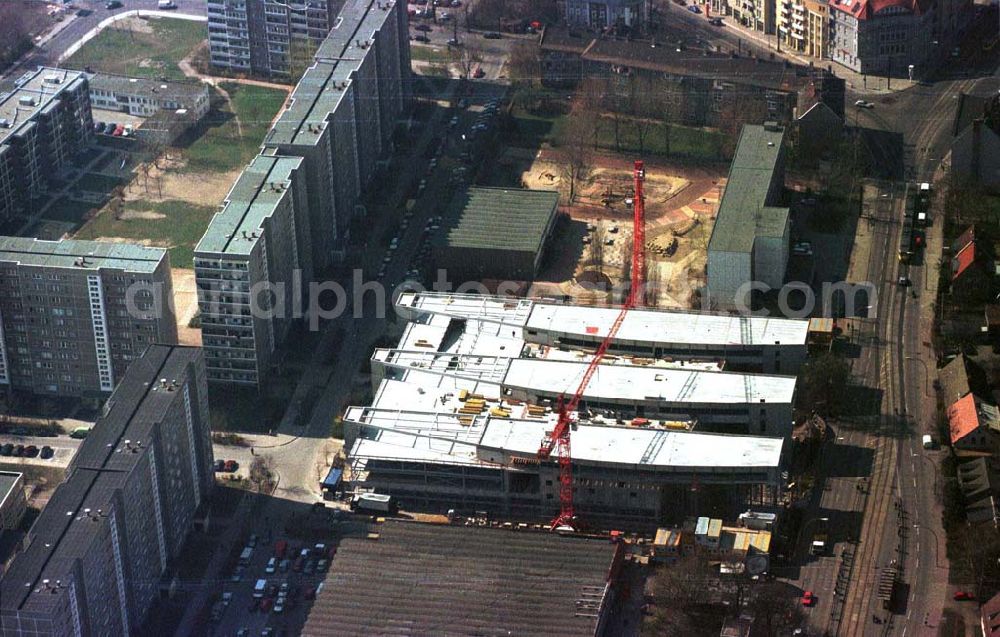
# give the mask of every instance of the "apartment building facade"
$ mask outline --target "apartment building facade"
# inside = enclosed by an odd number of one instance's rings
[[[829,6],[827,0],[778,0],[776,16],[776,33],[782,48],[816,58],[828,58],[830,27]]]
[[[124,376],[128,367],[151,343],[177,343],[177,328],[172,306],[172,288],[169,256],[165,249],[87,241],[44,241],[28,238],[0,237],[0,387],[47,396],[67,396],[97,399],[107,397]]]
[[[311,62],[313,53],[334,25],[337,16],[338,0],[209,0],[207,5],[210,58],[211,66],[232,73],[243,73],[279,79],[285,79],[296,76]]]
[[[302,158],[258,156],[240,176],[195,249],[195,272],[207,373],[210,381],[257,387],[266,379],[293,322],[293,316],[302,317],[302,284],[311,280],[309,217]]]
[[[40,67],[35,71],[27,73],[15,81],[13,90],[0,95],[0,226],[25,218],[31,211],[31,202],[40,197],[49,178],[58,173],[78,153],[90,145],[93,139],[93,124],[87,76],[80,72],[44,67]]]
[[[13,636],[127,635],[140,633],[145,616],[159,592],[160,580],[179,554],[214,484],[205,368],[200,348],[153,345],[133,364],[107,403],[104,415],[98,420],[67,470],[66,480],[56,488],[50,501],[28,533],[25,550],[17,555],[0,581],[0,634]]]
[[[355,0],[342,7],[337,24],[316,52],[315,62],[305,73],[293,92],[289,106],[279,117],[263,142],[266,154],[304,157],[312,236],[312,257],[315,270],[319,272],[341,261],[349,238],[349,223],[362,212],[359,206],[362,192],[374,179],[378,161],[391,147],[394,124],[409,102],[409,82],[410,64],[406,4],[371,0]]]
[[[569,25],[596,30],[601,30],[618,28],[639,29],[643,28],[649,19],[649,0],[563,0],[562,5],[563,17]]]

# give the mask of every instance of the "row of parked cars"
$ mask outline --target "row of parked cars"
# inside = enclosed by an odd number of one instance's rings
[[[109,122],[94,122],[94,132],[97,134],[102,134],[117,137],[128,137],[132,135],[133,131],[133,127],[130,125],[126,125]]]
[[[218,459],[215,461],[214,468],[215,472],[235,473],[239,468],[239,463],[234,460],[226,460]]]
[[[20,444],[6,443],[0,446],[0,456],[24,457],[31,458],[39,456],[43,459],[53,458],[54,452],[53,448],[47,445],[43,446],[40,451],[36,445],[26,445]]]

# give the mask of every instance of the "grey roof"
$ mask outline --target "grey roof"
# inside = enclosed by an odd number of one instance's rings
[[[784,129],[778,126],[745,125],[742,130],[709,244],[709,251],[732,252],[752,252],[755,236],[780,236],[779,228],[783,229],[787,223],[788,209],[770,206],[767,195],[777,164],[784,138]]]
[[[117,94],[133,95],[151,98],[157,101],[174,101],[186,106],[203,97],[207,97],[208,87],[203,83],[188,81],[163,81],[147,78],[138,78],[106,73],[97,73],[90,76],[90,90],[102,90]]]
[[[315,62],[304,74],[292,93],[290,104],[275,123],[265,139],[264,146],[283,145],[312,145],[318,141],[323,124],[331,113],[335,111],[347,88],[354,78],[354,72],[369,53],[374,50],[370,43],[371,36],[381,28],[390,14],[381,8],[380,0],[349,0],[340,11],[337,24],[320,45],[314,57]]]
[[[80,240],[70,240],[48,241],[31,238],[0,236],[0,262],[7,261],[25,265],[54,268],[93,269],[107,268],[139,273],[153,273],[163,259],[167,258],[167,250],[160,248],[148,247],[125,243],[115,243]]]
[[[77,86],[79,82],[86,81],[84,74],[76,71],[46,67],[40,67],[35,71],[27,73],[15,81],[15,88],[9,92],[0,94],[0,120],[6,120],[8,126],[0,126],[0,146],[9,137],[19,133],[31,122],[36,114],[50,108],[56,98],[68,88]]]
[[[966,363],[964,355],[960,353],[946,365],[938,370],[938,374],[942,400],[945,406],[949,406],[970,392],[970,386]]]
[[[167,407],[179,394],[157,388],[157,380],[183,378],[188,365],[200,357],[200,348],[159,345],[151,345],[140,358],[134,361],[108,401],[105,415],[97,422],[81,445],[71,464],[67,479],[57,487],[47,505],[32,527],[33,540],[26,550],[17,555],[0,581],[0,609],[11,610],[25,607],[44,608],[54,595],[36,593],[43,579],[69,581],[74,562],[90,550],[97,525],[86,519],[85,509],[109,511],[115,494],[142,455],[116,453],[125,440],[150,440],[150,430],[159,423]]]
[[[541,250],[547,230],[558,205],[559,193],[555,191],[477,187],[471,187],[454,195],[445,213],[442,228],[433,242],[439,247],[452,247],[534,252]]]
[[[556,534],[488,528],[436,525],[390,520],[372,529],[378,533],[378,539],[349,538],[342,540],[324,584],[313,605],[302,633],[308,635],[462,634],[467,635],[594,635],[598,626],[599,607],[605,595],[607,578],[617,546],[603,540],[560,536]]]
[[[18,479],[23,475],[21,473],[8,471],[0,471],[0,503],[6,500]]]
[[[300,167],[303,160],[299,157],[277,157],[260,155],[256,157],[241,174],[226,197],[222,210],[215,214],[204,235],[195,248],[195,253],[206,253],[249,254],[255,244],[265,220],[271,216],[280,202],[291,195],[291,174]]]
[[[592,34],[581,34],[558,27],[546,27],[541,40],[541,49],[572,53],[587,61],[618,65],[681,76],[694,77],[745,84],[752,84],[789,92],[796,92],[815,79],[830,76],[826,69],[795,64],[778,59],[767,60],[684,48],[663,44],[653,47],[649,41],[618,39],[609,36],[599,37]]]

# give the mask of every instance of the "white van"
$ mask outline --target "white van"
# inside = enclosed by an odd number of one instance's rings
[[[263,598],[267,583],[267,579],[258,579],[255,585],[253,595],[254,598]]]
[[[158,0],[158,8],[161,10],[165,10],[176,9],[176,5],[174,4],[173,0]]]
[[[934,440],[932,436],[928,434],[922,435],[922,445],[924,449],[933,449],[935,446]]]

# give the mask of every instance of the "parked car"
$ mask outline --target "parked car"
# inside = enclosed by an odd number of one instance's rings
[[[275,557],[271,557],[267,563],[265,570],[265,574],[274,574],[277,569],[277,560]]]
[[[496,31],[492,32],[489,32],[485,33],[483,37],[486,39],[502,39],[503,35],[499,32],[494,32]]]
[[[485,72],[482,68],[481,66],[477,66],[473,73],[473,78],[478,79],[485,77]]]
[[[223,460],[219,459],[214,461],[214,471],[216,472],[220,472],[224,471],[225,463]]]
[[[953,599],[956,601],[975,601],[975,595],[968,591],[956,591],[953,595]]]
[[[10,456],[13,454],[14,446],[12,443],[6,443],[0,446],[0,455],[5,456]]]
[[[108,10],[112,10],[122,8],[123,5],[121,1],[117,0],[111,0],[105,4],[105,8]]]
[[[805,591],[801,598],[801,602],[804,607],[810,607],[814,605],[816,601],[816,596],[810,591]]]
[[[18,457],[23,457],[25,449],[25,445],[19,444],[14,447],[13,456]]]
[[[122,134],[124,130],[124,126],[122,125],[117,125],[113,132],[111,134],[115,137],[120,137]]]
[[[695,14],[700,14],[701,12],[700,8],[694,5],[692,5],[687,7],[688,11],[689,11]]]
[[[713,26],[720,27],[724,26],[724,23],[722,19],[717,17],[710,20],[710,24]]]
[[[454,38],[450,38],[447,42],[448,47],[458,47],[462,46],[462,44],[458,39]]]
[[[103,122],[95,122],[93,126],[93,129],[96,134],[100,134],[103,133],[105,127],[105,123]]]
[[[54,449],[50,446],[46,445],[41,448],[40,457],[43,459],[48,459],[54,456]]]
[[[231,459],[224,462],[224,470],[229,473],[236,472],[239,468],[239,464],[234,460]]]
[[[432,31],[432,27],[426,24],[419,24],[414,27],[414,28],[419,31],[428,32]]]
[[[856,107],[869,109],[874,108],[874,104],[865,100],[859,99],[854,104]]]

